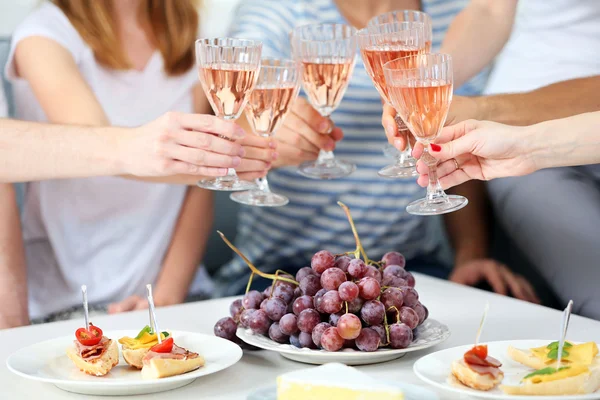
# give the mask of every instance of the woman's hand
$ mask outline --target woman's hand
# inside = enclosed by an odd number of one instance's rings
[[[440,161],[437,167],[437,172],[441,185],[445,189],[455,186],[472,179],[487,180],[502,177],[526,175],[538,169],[534,159],[531,155],[533,147],[526,127],[516,127],[485,121],[468,120],[458,124],[444,128],[434,144],[430,145],[430,154]],[[428,183],[428,166],[420,160],[417,164],[417,170],[420,175],[417,181],[420,186],[426,187]],[[423,144],[417,143],[413,150],[413,157],[420,158],[423,152]]]
[[[322,116],[310,105],[306,99],[298,97],[294,103],[289,113],[286,117],[282,125],[277,131],[274,136],[278,143],[278,159],[274,164],[275,167],[298,165],[303,162],[317,159],[320,150],[333,151],[338,141],[342,139],[343,134],[340,128],[334,126],[330,119]]]

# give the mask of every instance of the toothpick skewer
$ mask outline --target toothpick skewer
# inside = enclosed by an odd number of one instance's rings
[[[486,320],[489,309],[489,302],[486,302],[483,315],[478,329],[475,341],[475,345],[476,347],[479,343],[480,337]]]
[[[85,325],[85,329],[89,329],[89,318],[88,305],[87,292],[87,288],[86,284],[81,286],[83,301],[84,313]]]
[[[147,291],[147,297],[149,306],[150,314],[150,320],[155,333],[156,333],[158,342],[159,344],[162,343],[161,334],[158,326],[155,312],[155,308],[152,293],[152,288],[151,284],[147,284],[149,285],[146,285]]]
[[[563,312],[563,316],[561,324],[561,329],[558,349],[557,358],[557,364],[556,369],[558,370],[560,367],[562,359],[562,354],[564,347],[565,340],[573,304],[571,299],[567,305],[567,306]]]

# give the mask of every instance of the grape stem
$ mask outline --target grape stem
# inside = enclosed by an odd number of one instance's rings
[[[348,312],[348,302],[346,301],[344,303],[345,305],[345,309],[347,315]]]
[[[398,308],[395,306],[390,306],[387,311],[394,310],[396,313],[396,323],[399,323],[400,321],[400,314]]]
[[[364,260],[365,264],[370,265],[376,265],[380,268],[380,263],[374,261],[369,259],[363,247],[354,222],[349,209],[345,204],[338,200],[338,205],[343,209],[347,217],[349,222],[357,245],[356,250],[346,253],[349,254],[353,254],[356,259],[360,259],[361,255]]]
[[[387,312],[385,312],[384,315],[384,331],[385,329],[387,343],[383,344],[386,346],[390,344],[390,338],[389,325],[387,319]]]
[[[252,282],[254,276],[254,272],[252,272],[250,276],[247,284],[246,291],[245,293],[248,293],[250,290]]]
[[[292,279],[287,278],[278,276],[279,275],[265,273],[256,268],[241,251],[234,246],[225,236],[222,232],[218,231],[217,232],[225,243],[238,255],[240,256],[249,267],[251,269],[252,273],[264,278],[274,280],[279,280],[287,282],[295,285],[299,285],[299,283]]]

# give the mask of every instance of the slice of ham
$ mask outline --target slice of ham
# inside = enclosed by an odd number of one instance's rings
[[[178,346],[174,344],[171,352],[167,353],[161,353],[150,351],[144,356],[143,361],[144,364],[148,364],[150,360],[155,358],[166,359],[173,359],[184,360],[197,358],[199,354],[188,351],[184,348]]]
[[[475,372],[480,375],[484,375],[486,374],[492,376],[495,380],[499,375],[501,371],[498,367],[490,366],[483,366],[475,364],[471,364],[467,362],[468,363],[466,363],[469,368]]]
[[[464,359],[467,364],[474,365],[485,366],[498,367],[502,366],[501,362],[494,358],[488,355],[485,359],[482,359],[476,355],[470,352],[464,354]]]
[[[91,346],[87,346],[83,345],[76,340],[74,342],[77,350],[82,358],[88,361],[96,359],[101,358],[105,351],[109,348],[111,340],[104,336],[98,344]]]

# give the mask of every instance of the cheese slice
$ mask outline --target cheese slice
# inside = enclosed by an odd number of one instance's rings
[[[280,375],[277,379],[277,400],[357,400],[370,399],[385,400],[404,400],[404,395],[398,387],[381,382],[351,367],[337,363],[329,363],[321,366],[295,371]]]

